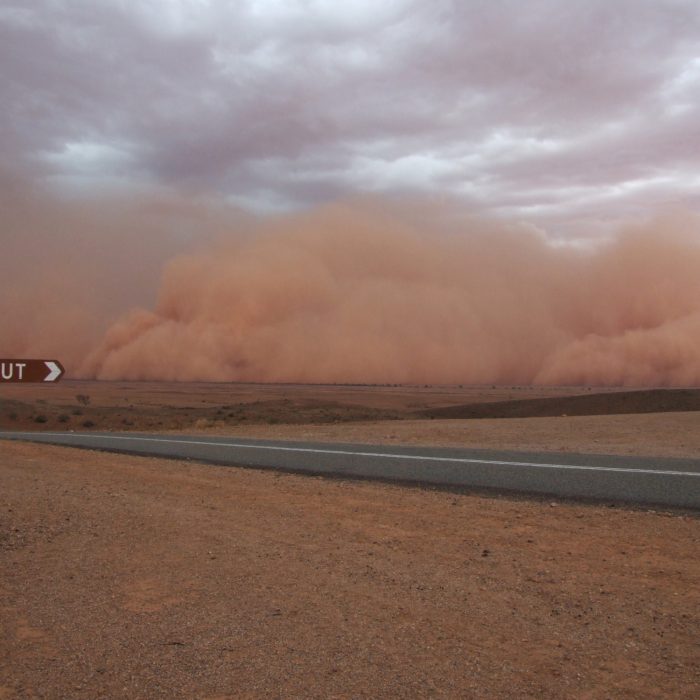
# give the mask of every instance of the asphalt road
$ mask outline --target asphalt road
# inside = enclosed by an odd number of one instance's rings
[[[302,473],[428,484],[469,489],[481,489],[642,504],[651,504],[700,509],[700,460],[541,453],[503,452],[449,448],[409,447],[270,441],[221,437],[101,433],[0,432],[0,439],[21,440],[123,453],[190,460],[229,466],[269,468]]]

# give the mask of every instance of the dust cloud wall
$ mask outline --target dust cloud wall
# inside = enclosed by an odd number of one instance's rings
[[[437,209],[413,207],[409,216],[392,207],[361,201],[324,207],[312,212],[255,222],[225,208],[165,199],[124,209],[113,202],[43,206],[26,203],[24,213],[6,219],[0,281],[2,324],[0,355],[51,355],[67,363],[71,376],[102,379],[394,383],[512,383],[659,386],[700,385],[700,226],[696,217],[675,214],[621,232],[609,241],[588,249],[552,245],[535,228],[464,218],[446,217]],[[195,236],[173,235],[184,219]]]
[[[218,203],[190,196],[184,197],[165,192],[95,196],[87,198],[61,198],[17,176],[0,170],[0,357],[54,357],[61,360],[73,376],[113,322],[132,306],[154,304],[163,267],[173,255],[207,244],[247,217]]]

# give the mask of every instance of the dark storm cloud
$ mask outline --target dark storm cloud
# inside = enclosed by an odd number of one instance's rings
[[[700,7],[694,0],[660,1],[416,2],[171,2],[151,3],[32,1],[4,3],[0,11],[0,150],[3,164],[76,187],[107,183],[151,183],[223,193],[239,204],[261,209],[293,208],[356,192],[416,192],[445,195],[491,211],[544,222],[591,216],[604,218],[677,200],[695,202],[700,159]]]

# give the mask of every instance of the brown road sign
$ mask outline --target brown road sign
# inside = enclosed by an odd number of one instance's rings
[[[65,371],[61,363],[55,360],[15,359],[0,359],[0,383],[48,382],[56,382],[62,377]]]

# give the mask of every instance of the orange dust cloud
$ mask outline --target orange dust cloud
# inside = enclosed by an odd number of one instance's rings
[[[441,225],[429,209],[409,218],[357,202],[264,222],[252,236],[236,235],[201,252],[177,256],[165,266],[155,307],[134,309],[117,320],[79,363],[72,363],[73,375],[103,379],[387,383],[513,383],[660,386],[700,384],[700,225],[691,216],[666,217],[644,227],[623,231],[612,241],[587,250],[552,244],[532,227],[464,220],[461,225]]]

